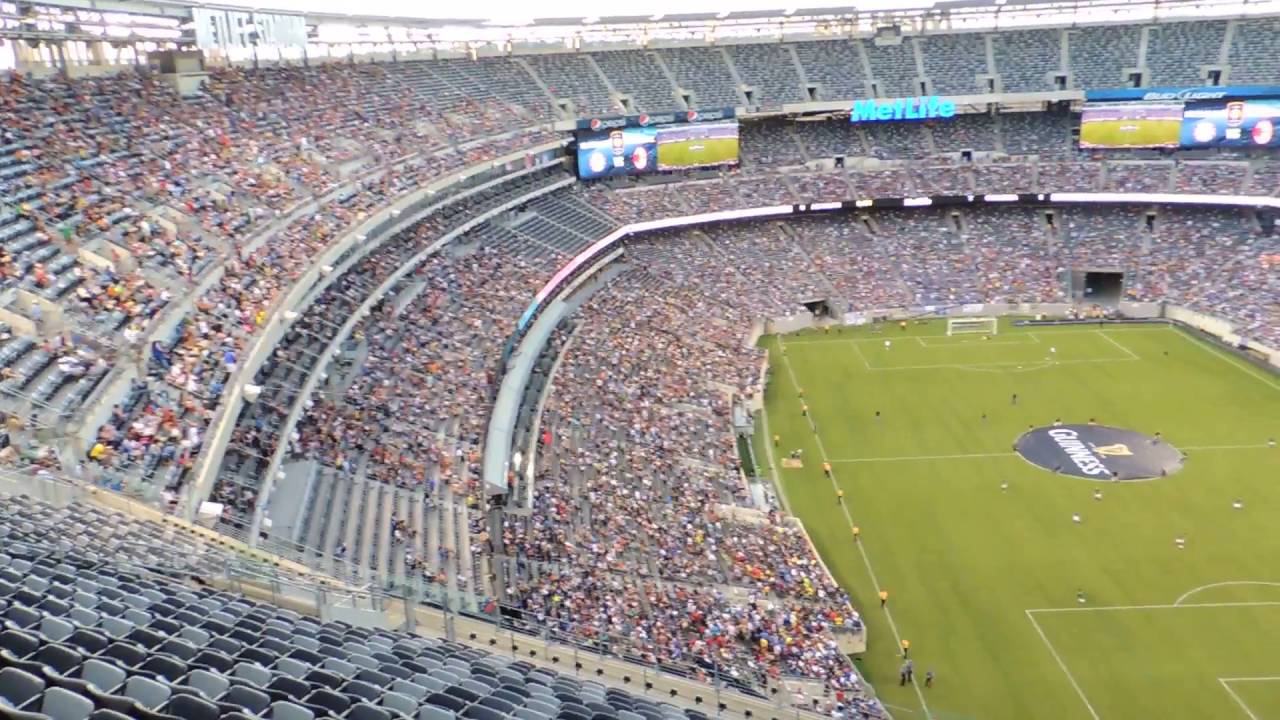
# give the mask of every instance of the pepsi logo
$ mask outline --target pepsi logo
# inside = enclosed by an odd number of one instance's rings
[[[597,118],[592,118],[589,122],[589,126],[591,130],[598,130],[601,126],[601,121]]]
[[[687,121],[692,122],[698,119],[698,113],[693,110],[689,110],[686,114]]]
[[[650,118],[648,114],[640,114],[638,120],[639,124],[643,126],[644,125],[648,125],[650,121]]]

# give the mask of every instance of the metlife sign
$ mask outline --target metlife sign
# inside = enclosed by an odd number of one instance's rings
[[[1237,99],[1272,98],[1280,97],[1280,86],[1211,86],[1196,88],[1185,88],[1167,87],[1090,90],[1086,91],[1085,98],[1087,102],[1163,101],[1186,102],[1210,100]]]
[[[956,113],[956,107],[954,102],[938,96],[923,96],[922,97],[891,99],[872,99],[855,101],[852,106],[850,116],[850,123],[899,121],[906,120],[926,120],[952,118]]]

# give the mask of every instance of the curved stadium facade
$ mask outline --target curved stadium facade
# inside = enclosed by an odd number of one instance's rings
[[[849,595],[833,580],[801,526],[746,477],[733,438],[735,418],[762,395],[765,358],[753,340],[823,305],[833,316],[888,317],[974,306],[1055,313],[1082,301],[1081,273],[1118,275],[1123,289],[1109,303],[1190,321],[1275,364],[1280,341],[1280,242],[1274,234],[1280,163],[1269,148],[1081,150],[1084,92],[1133,87],[1268,86],[1280,78],[1275,17],[967,30],[958,22],[907,14],[899,25],[819,19],[771,42],[655,43],[646,47],[452,55],[371,46],[341,62],[275,63],[214,46],[194,71],[187,37],[149,46],[151,67],[106,67],[99,43],[72,31],[34,41],[35,22],[4,21],[15,71],[0,79],[0,257],[5,467],[0,488],[45,499],[5,499],[7,667],[40,679],[41,687],[13,706],[58,717],[47,703],[203,718],[248,709],[262,717],[348,717],[367,704],[366,717],[698,717],[718,712],[774,718],[814,712],[879,717],[886,713],[848,658],[869,640]],[[740,163],[725,167],[585,183],[574,177],[573,130],[600,118],[731,109],[740,124]],[[949,97],[957,114],[921,122],[849,122],[855,100]],[[322,620],[291,613],[285,587],[306,589]],[[66,680],[100,672],[97,693],[31,666],[41,654]],[[264,606],[222,590],[275,588]],[[447,641],[398,632],[439,622]],[[189,586],[190,577],[216,579],[217,591]],[[128,503],[133,520],[105,514]]]

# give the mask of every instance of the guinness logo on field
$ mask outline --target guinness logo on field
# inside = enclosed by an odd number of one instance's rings
[[[1062,425],[1032,429],[1020,436],[1015,443],[1015,449],[1026,461],[1054,472],[1101,481],[1148,479],[1172,474],[1182,467],[1183,454],[1162,440],[1135,431],[1099,425]]]

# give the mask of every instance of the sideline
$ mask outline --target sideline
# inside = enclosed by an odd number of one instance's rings
[[[1242,365],[1229,355],[1218,348],[1214,347],[1194,336],[1188,330],[1174,329],[1177,334],[1196,347],[1207,353],[1216,357],[1276,390],[1280,391],[1280,384],[1260,374],[1250,367]]]
[[[858,541],[856,544],[877,596],[882,589],[871,563],[864,542]],[[800,386],[786,352],[786,345],[781,335],[778,335],[778,343],[783,364],[786,368],[794,390],[798,391]],[[895,650],[901,655],[901,644],[902,638],[889,608],[885,606],[882,610],[895,640]],[[830,462],[821,438],[813,421],[812,412],[806,417],[823,462]],[[913,678],[911,683],[926,718],[933,718],[919,684]],[[846,502],[839,502],[841,509],[846,519],[848,528],[852,528],[854,523]],[[833,469],[829,476],[833,491],[840,489]]]

